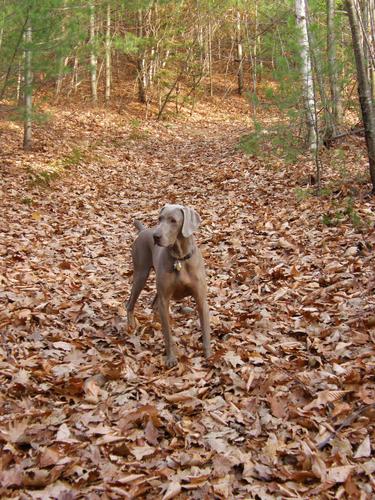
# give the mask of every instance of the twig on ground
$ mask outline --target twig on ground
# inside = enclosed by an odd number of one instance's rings
[[[363,405],[356,411],[350,415],[342,422],[338,428],[334,431],[324,440],[317,445],[317,448],[320,450],[324,448],[332,439],[334,439],[343,428],[348,426],[356,420],[358,416],[359,416],[366,410],[370,408],[375,408],[375,403],[364,405]]]

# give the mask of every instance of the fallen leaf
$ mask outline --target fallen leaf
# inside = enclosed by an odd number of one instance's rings
[[[179,482],[173,481],[171,482],[170,482],[166,491],[163,497],[162,496],[162,500],[169,500],[173,498],[178,495],[181,491],[181,486]]]
[[[370,457],[371,455],[371,443],[369,435],[366,435],[366,436],[362,442],[358,447],[354,455],[354,458],[359,458]]]

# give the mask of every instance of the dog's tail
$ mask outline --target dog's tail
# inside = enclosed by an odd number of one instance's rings
[[[135,219],[134,224],[136,228],[139,232],[144,231],[142,230],[146,229],[146,225],[145,227],[140,221],[136,220]]]

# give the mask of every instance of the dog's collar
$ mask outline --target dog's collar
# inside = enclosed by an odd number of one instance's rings
[[[195,248],[193,247],[191,251],[189,253],[182,257],[176,257],[170,250],[170,253],[173,259],[174,259],[173,270],[178,271],[180,271],[182,267],[182,266],[181,262],[185,261],[191,258],[194,252]]]

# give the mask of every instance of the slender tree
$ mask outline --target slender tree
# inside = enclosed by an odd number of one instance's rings
[[[97,101],[97,59],[96,55],[95,32],[95,6],[93,2],[90,2],[89,8],[90,12],[90,63],[91,87],[92,99],[95,104]]]
[[[296,0],[295,4],[297,24],[300,31],[300,45],[301,67],[303,87],[306,121],[308,134],[308,140],[309,150],[314,151],[317,147],[317,126],[315,108],[314,83],[313,78],[308,31],[307,18],[307,7],[306,0]]]
[[[106,23],[105,46],[105,66],[106,70],[105,89],[105,99],[107,102],[110,100],[111,90],[111,6],[108,1],[106,12]]]
[[[28,18],[24,36],[25,45],[24,54],[24,107],[25,111],[24,124],[24,130],[23,147],[26,151],[31,148],[32,134],[32,91],[33,93],[32,84],[33,80],[32,65],[32,27],[30,18]]]
[[[354,53],[357,71],[358,87],[359,97],[362,115],[365,131],[366,144],[368,153],[370,174],[373,188],[371,193],[375,194],[375,113],[371,93],[371,88],[368,76],[368,69],[366,62],[362,40],[361,26],[359,16],[359,8],[356,0],[345,0],[345,5],[348,15],[352,36]]]
[[[342,104],[338,79],[336,45],[336,29],[335,25],[336,5],[336,0],[327,0],[327,45],[328,67],[328,71],[332,110],[333,121],[332,123],[333,127],[332,134],[335,134],[337,126],[342,122]]]
[[[243,45],[242,41],[241,16],[239,9],[237,9],[236,16],[236,31],[237,47],[238,69],[238,94],[242,96],[244,85],[243,59]]]
[[[139,54],[137,62],[137,67],[138,75],[137,73],[138,89],[138,100],[142,103],[146,103],[148,98],[147,94],[148,86],[147,74],[146,63],[146,56],[144,48],[140,46],[139,50]],[[137,34],[139,39],[142,39],[144,35],[144,14],[142,9],[138,9],[138,15]]]

